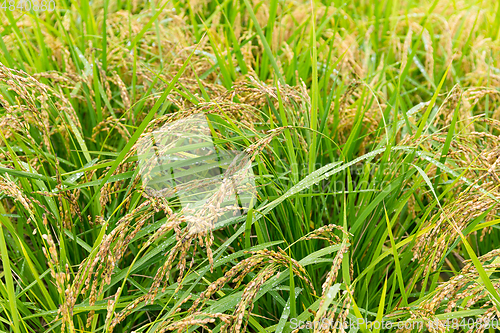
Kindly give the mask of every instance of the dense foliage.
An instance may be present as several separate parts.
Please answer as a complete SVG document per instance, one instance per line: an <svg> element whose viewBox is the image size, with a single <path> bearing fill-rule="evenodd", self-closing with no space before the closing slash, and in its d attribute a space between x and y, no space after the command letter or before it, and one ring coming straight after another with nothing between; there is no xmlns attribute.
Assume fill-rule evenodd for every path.
<svg viewBox="0 0 500 333"><path fill-rule="evenodd" d="M499 200L500 196L500 2L493 1L324 1L236 0L214 1L59 0L54 11L0 10L0 331L9 332L292 332L300 321L423 323L423 327L407 325L402 331L469 331L463 323L476 323L475 331L489 330L484 323L500 316ZM206 119L214 146L221 150L244 153L243 161L250 164L256 194L248 208L231 218L222 218L220 203L236 191L222 185L199 211L189 213L180 195L156 195L147 190L138 156L142 139L190 116ZM304 328L304 332L342 331L329 325ZM373 324L358 326L362 332L388 330Z"/></svg>

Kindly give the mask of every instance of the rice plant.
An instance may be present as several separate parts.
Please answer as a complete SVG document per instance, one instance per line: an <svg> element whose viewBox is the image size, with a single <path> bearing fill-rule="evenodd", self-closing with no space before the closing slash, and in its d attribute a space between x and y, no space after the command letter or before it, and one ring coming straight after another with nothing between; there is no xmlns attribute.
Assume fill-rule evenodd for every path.
<svg viewBox="0 0 500 333"><path fill-rule="evenodd" d="M309 0L237 0L195 1L167 0L37 1L4 1L0 7L0 332L232 332L494 332L500 316L500 2L475 0L371 1Z"/></svg>

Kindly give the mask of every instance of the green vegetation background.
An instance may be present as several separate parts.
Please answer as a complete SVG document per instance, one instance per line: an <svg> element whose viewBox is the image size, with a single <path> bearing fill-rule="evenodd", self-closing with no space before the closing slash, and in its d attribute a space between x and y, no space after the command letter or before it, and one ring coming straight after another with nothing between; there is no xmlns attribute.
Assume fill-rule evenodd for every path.
<svg viewBox="0 0 500 333"><path fill-rule="evenodd" d="M2 5L0 31L0 332L167 332L292 332L291 319L308 320L425 320L488 320L499 316L499 282L500 114L500 2L491 1L277 1L228 0L214 1L65 1L56 1L56 11L25 12ZM247 151L252 158L258 194L255 206L247 214L211 231L190 231L175 199L149 197L141 187L135 144L142 134L197 112L207 114L217 146ZM467 328L437 327L437 331L467 331ZM378 332L378 328L364 325L359 330ZM206 215L207 224L215 222L214 217Z"/></svg>

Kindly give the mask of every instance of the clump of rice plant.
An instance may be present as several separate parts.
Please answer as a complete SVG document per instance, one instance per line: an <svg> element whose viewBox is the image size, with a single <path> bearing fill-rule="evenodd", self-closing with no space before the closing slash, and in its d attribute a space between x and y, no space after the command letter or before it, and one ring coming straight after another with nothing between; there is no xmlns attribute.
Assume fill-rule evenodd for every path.
<svg viewBox="0 0 500 333"><path fill-rule="evenodd" d="M1 8L0 12L0 332L346 332L356 328L363 332L397 331L466 332L494 331L500 316L499 272L500 134L500 3L472 1L376 2L346 1L118 1L57 1L54 12ZM378 325L390 321L392 329Z"/></svg>

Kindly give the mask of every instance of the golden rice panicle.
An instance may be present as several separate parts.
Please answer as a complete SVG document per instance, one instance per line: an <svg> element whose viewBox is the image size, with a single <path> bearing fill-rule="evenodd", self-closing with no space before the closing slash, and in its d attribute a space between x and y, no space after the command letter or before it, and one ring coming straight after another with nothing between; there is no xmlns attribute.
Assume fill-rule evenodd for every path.
<svg viewBox="0 0 500 333"><path fill-rule="evenodd" d="M231 316L226 314L220 313L194 313L178 321L172 322L172 320L168 320L162 323L159 328L158 333L162 333L170 331L176 331L179 333L186 332L190 327L195 326L200 326L209 332L213 332L212 331L207 324L212 324L219 320L227 324L231 322L232 318Z"/></svg>
<svg viewBox="0 0 500 333"><path fill-rule="evenodd" d="M0 82L7 84L8 90L13 92L25 103L16 103L16 106L11 106L7 103L7 110L15 110L15 114L11 116L15 116L31 125L38 127L41 131L43 135L43 142L46 147L50 149L49 132L50 132L49 117L46 108L38 109L37 105L42 104L46 101L49 89L49 87L39 82L25 72L8 68L0 63Z"/></svg>
<svg viewBox="0 0 500 333"><path fill-rule="evenodd" d="M254 305L253 301L257 294L260 289L264 283L274 276L277 269L277 265L269 265L259 272L253 280L248 284L246 286L241 297L240 301L237 305L233 315L234 315L234 321L232 329L235 333L246 332L246 327L248 323L249 317L253 309Z"/></svg>
<svg viewBox="0 0 500 333"><path fill-rule="evenodd" d="M0 175L0 192L4 193L5 195L10 197L21 204L31 216L35 210L33 203L31 201L23 192L10 178L8 174L4 177Z"/></svg>
<svg viewBox="0 0 500 333"><path fill-rule="evenodd" d="M280 266L285 267L291 267L294 273L307 283L314 294L314 288L311 282L308 278L304 268L296 261L289 257L281 248L278 252L267 250L263 250L251 252L252 256L242 261L225 273L225 275L208 286L193 303L188 312L191 314L201 310L206 301L226 284L231 281L236 284L236 289L246 275L262 266L257 275L244 289L241 301L238 304L233 314L234 319L231 325L226 325L225 329L231 329L232 332L245 332L249 314L252 310L254 305L253 301L258 291L264 283L274 276Z"/></svg>
<svg viewBox="0 0 500 333"><path fill-rule="evenodd" d="M5 83L7 86L7 91L13 92L17 101L16 105L10 105L2 95L0 101L8 113L9 122L2 122L8 129L7 135L10 136L12 132L17 132L26 137L33 143L36 144L34 139L30 135L28 130L31 125L40 130L44 146L51 152L53 147L50 144L51 136L57 132L53 130L58 122L67 123L67 120L71 120L75 126L80 127L79 121L75 111L72 105L62 92L40 82L34 77L23 71L9 68L0 63L0 83ZM56 119L51 119L50 111L51 103L60 111ZM65 127L58 126L57 130L67 134L69 126Z"/></svg>
<svg viewBox="0 0 500 333"><path fill-rule="evenodd" d="M100 194L99 201L102 208L104 210L108 202L112 201L112 195L115 195L115 197L118 197L120 189L127 180L126 179L113 182L109 182L103 185L100 190ZM126 162L120 164L117 169L113 172L113 176L121 174L134 169L136 165L136 162ZM126 208L127 204L131 197L129 194L125 199L122 207ZM100 179L104 178L108 171L110 167L109 166L101 176ZM137 177L131 184L133 186L137 185L138 181ZM103 212L100 213L103 214Z"/></svg>
<svg viewBox="0 0 500 333"><path fill-rule="evenodd" d="M326 279L322 286L322 294L320 303L320 307L326 301L327 294L334 283L336 279L342 263L344 255L348 250L350 246L349 242L343 242L339 250L333 260L332 266L330 270L327 275Z"/></svg>
<svg viewBox="0 0 500 333"><path fill-rule="evenodd" d="M428 231L418 238L413 251L413 260L419 261L426 267L424 275L431 269L435 269L442 258L449 243L458 238L458 230L463 231L472 221L490 210L485 219L490 221L495 219L495 215L500 206L496 198L500 197L500 190L497 185L500 178L500 163L498 155L498 138L488 133L479 133L471 129L462 131L466 134L458 134L458 139L451 141L448 159L452 159L461 168L466 171L459 182L461 186L457 186L456 199L446 205L431 218L426 221L424 227L431 227ZM495 121L487 120L482 115L470 120L466 128L471 127L474 122L486 122L498 128ZM434 134L431 139L444 145L445 138ZM482 238L488 230L483 230ZM466 183L464 179L472 180ZM433 258L432 262L428 261Z"/></svg>
<svg viewBox="0 0 500 333"><path fill-rule="evenodd" d="M252 256L240 262L224 274L224 276L218 279L209 285L206 290L202 292L198 298L194 301L192 305L188 311L188 313L193 313L196 311L201 311L201 310L207 299L208 299L218 291L226 284L232 280L238 284L249 273L262 265L265 259L264 257L260 256Z"/></svg>
<svg viewBox="0 0 500 333"><path fill-rule="evenodd" d="M316 295L312 282L311 282L305 269L299 262L292 258L284 251L278 247L278 252L273 251L265 249L260 251L250 252L254 255L260 256L267 260L269 264L273 264L291 268L294 273L307 284L308 284L313 294Z"/></svg>
<svg viewBox="0 0 500 333"><path fill-rule="evenodd" d="M112 333L116 325L117 325L125 319L129 314L133 312L134 309L138 307L140 303L147 300L147 294L138 297L131 302L122 310L119 313L115 314L113 319L110 324L109 328L109 332Z"/></svg>
<svg viewBox="0 0 500 333"><path fill-rule="evenodd" d="M344 235L348 237L352 237L352 234L345 231L343 227L334 224L330 224L318 228L312 231L306 235L301 238L300 240L320 239L328 241L331 245L341 243L341 239L336 235L334 233L335 229L341 231Z"/></svg>
<svg viewBox="0 0 500 333"><path fill-rule="evenodd" d="M44 254L48 262L51 273L51 274L54 278L55 276L56 269L59 265L58 253L54 242L51 234L49 233L47 234L42 234L42 238L46 243L48 247L48 252L46 246L42 247L42 251Z"/></svg>
<svg viewBox="0 0 500 333"><path fill-rule="evenodd" d="M476 322L479 323L479 327L476 331L476 333L482 333L490 329L492 321L495 317L496 315L496 319L500 318L500 313L499 309L495 306L491 304L491 301L487 301L489 307L484 314L483 314L478 318ZM494 287L498 290L499 286L498 284ZM472 328L467 332L472 332ZM486 307L486 303L485 305L482 307Z"/></svg>
<svg viewBox="0 0 500 333"><path fill-rule="evenodd" d="M327 293L337 278L338 272L342 263L343 257L348 250L350 246L349 238L353 236L349 232L345 231L343 227L338 225L330 224L318 228L310 232L298 240L304 240L319 239L328 241L331 244L338 244L342 243L340 248L335 257L330 271L329 272L325 281L322 286L322 300L320 306L324 301ZM346 241L344 242L336 235L334 233L335 229L339 231L345 236Z"/></svg>
<svg viewBox="0 0 500 333"><path fill-rule="evenodd" d="M335 302L333 307L328 310L324 312L322 316L319 316L319 312L311 312L315 315L314 322L329 322L333 325L318 325L314 327L314 333L346 332L345 330L347 317L349 313L351 305L351 298L346 289L339 298L339 302ZM298 333L299 329L292 331ZM352 296L352 290L350 290L351 294ZM341 299L343 303L340 303Z"/></svg>
<svg viewBox="0 0 500 333"><path fill-rule="evenodd" d="M484 284L479 283L480 276L472 262L467 261L465 265L460 272L449 280L439 285L433 293L416 307L403 309L411 314L410 319L415 319L424 318L436 323L436 315L441 311L450 313L458 309L463 310L471 310L475 305L488 310L484 313L476 318L478 323L485 322L495 315L500 316L499 309L492 302L488 292ZM485 269L491 270L496 272L500 271L500 263L496 260L500 254L500 250L494 250L478 258ZM433 327L430 325L427 329L437 332L445 332L445 326ZM500 288L500 280L491 276L491 280L495 289ZM479 330L483 332L484 326L480 326Z"/></svg>
<svg viewBox="0 0 500 333"><path fill-rule="evenodd" d="M217 215L211 215L205 208L196 213L198 217L183 214L182 218L175 214L172 214L170 219L151 237L146 244L148 245L172 228L176 231L177 244L167 253L167 259L163 265L158 271L155 276L152 284L148 293L148 301L152 303L158 292L160 285L164 285L162 289L164 291L167 286L169 275L168 273L174 264L174 262L177 258L177 267L179 270L178 280L179 284L177 289L180 289L184 273L187 266L187 256L193 244L196 250L197 244L206 248L207 254L211 269L213 269L213 257L211 247L213 240L212 227L213 229L213 219L217 218ZM187 228L181 230L179 226L182 220L188 222ZM208 218L200 218L201 212L208 214ZM191 226L189 223L191 219L197 220ZM195 254L193 250L191 253L193 259ZM185 208L182 212L186 212Z"/></svg>
<svg viewBox="0 0 500 333"><path fill-rule="evenodd" d="M89 305L94 305L98 297L104 290L104 286L110 283L113 270L121 259L126 249L133 238L142 228L145 223L154 213L149 202L145 201L129 213L119 219L115 228L109 234L105 234L101 243L98 251L94 258L90 257L81 264L71 286L66 289L66 300L61 306L61 312L67 316L62 319L67 324L74 307L77 301L78 295L84 295L90 288L89 301ZM92 321L93 312L91 311L87 319L88 325ZM130 232L132 222L135 222L135 228Z"/></svg>
<svg viewBox="0 0 500 333"><path fill-rule="evenodd" d="M163 265L158 271L155 276L152 284L148 292L147 297L147 303L153 304L155 298L159 290L161 284L165 284L165 288L170 276L170 270L174 264L174 262L177 257L184 249L183 247L184 243L182 242L177 242L171 250L167 253L168 255L167 259ZM186 241L191 242L191 240L186 237Z"/></svg>
<svg viewBox="0 0 500 333"><path fill-rule="evenodd" d="M116 314L114 314L115 318L111 322L109 328L109 332L112 333L116 325L117 325L121 322L131 313L139 306L139 304L145 301L147 302L148 294L145 294L135 299L132 303L131 301L123 310ZM175 314L182 310L181 306L191 300L192 295L189 295L185 298L172 309ZM161 325L166 327L169 323L174 320L171 318L166 321Z"/></svg>
<svg viewBox="0 0 500 333"><path fill-rule="evenodd" d="M155 232L141 247L145 248L149 246L164 235L171 230L175 230L176 235L179 235L181 233L180 229L180 225L185 221L182 214L175 213L171 213L165 223L161 226ZM152 203L155 209L159 206L155 206L155 202L152 198ZM170 210L169 206L165 206L169 208Z"/></svg>
<svg viewBox="0 0 500 333"><path fill-rule="evenodd" d="M119 287L116 292L114 298L115 299L109 299L107 305L107 313L105 321L107 323L110 321L114 314L114 310L113 310L115 307L120 294L121 294L121 287Z"/></svg>
<svg viewBox="0 0 500 333"><path fill-rule="evenodd" d="M128 130L124 123L126 121L123 119L117 119L110 116L96 125L92 130L92 140L96 140L97 137L100 133L105 132L109 135L110 132L114 130L118 132L124 139L128 140L131 135Z"/></svg>
<svg viewBox="0 0 500 333"><path fill-rule="evenodd" d="M343 302L341 311L337 317L337 322L342 323L346 322L348 316L350 311L352 301L351 297L353 292L352 290L348 291L344 291L344 297L345 297ZM343 333L345 332L344 325L340 325L339 330L339 331ZM334 313L333 309L330 313L329 317L333 319L334 317ZM350 295L347 294L350 293Z"/></svg>

